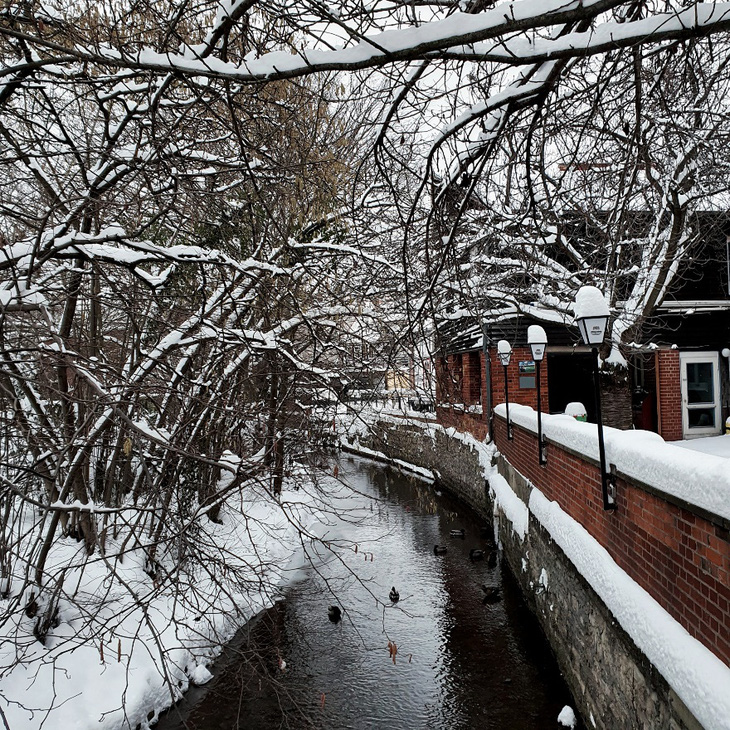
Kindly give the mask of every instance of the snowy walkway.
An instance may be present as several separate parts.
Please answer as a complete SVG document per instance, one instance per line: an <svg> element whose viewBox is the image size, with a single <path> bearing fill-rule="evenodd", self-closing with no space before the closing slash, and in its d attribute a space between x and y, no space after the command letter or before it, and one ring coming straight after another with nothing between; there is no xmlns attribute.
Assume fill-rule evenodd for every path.
<svg viewBox="0 0 730 730"><path fill-rule="evenodd" d="M700 452L730 459L730 434L718 436L671 442L671 445Z"/></svg>

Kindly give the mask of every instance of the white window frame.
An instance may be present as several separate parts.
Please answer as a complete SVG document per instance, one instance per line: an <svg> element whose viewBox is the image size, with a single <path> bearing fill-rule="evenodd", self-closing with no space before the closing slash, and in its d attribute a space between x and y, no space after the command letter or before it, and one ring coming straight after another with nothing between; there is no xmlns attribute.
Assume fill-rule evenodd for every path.
<svg viewBox="0 0 730 730"><path fill-rule="evenodd" d="M719 352L694 352L692 353L680 353L680 374L682 409L682 424L683 438L688 439L699 437L718 435L722 433L721 393L720 389ZM686 364L691 363L712 363L713 369L713 381L714 403L688 404L687 379ZM689 410L714 408L715 412L715 426L709 427L689 427Z"/></svg>

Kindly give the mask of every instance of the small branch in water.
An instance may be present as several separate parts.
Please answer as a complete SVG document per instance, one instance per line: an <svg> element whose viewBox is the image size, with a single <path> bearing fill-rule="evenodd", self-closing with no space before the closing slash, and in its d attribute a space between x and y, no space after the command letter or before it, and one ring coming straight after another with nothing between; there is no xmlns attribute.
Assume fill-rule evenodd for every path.
<svg viewBox="0 0 730 730"><path fill-rule="evenodd" d="M388 644L389 653L391 658L393 662L393 664L396 664L397 646L395 642L389 641Z"/></svg>

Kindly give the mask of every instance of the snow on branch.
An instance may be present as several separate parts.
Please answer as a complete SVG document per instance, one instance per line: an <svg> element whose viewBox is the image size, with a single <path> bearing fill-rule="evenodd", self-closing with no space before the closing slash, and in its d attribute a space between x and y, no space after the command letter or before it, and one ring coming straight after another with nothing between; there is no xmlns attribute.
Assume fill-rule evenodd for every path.
<svg viewBox="0 0 730 730"><path fill-rule="evenodd" d="M622 0L589 0L581 1L546 0L538 4L523 0L504 4L477 14L455 13L445 18L407 29L391 30L369 36L351 46L332 50L306 49L294 54L284 51L274 51L238 64L203 55L162 53L146 48L131 56L110 47L90 48L78 51L78 56L85 60L124 67L170 72L184 72L202 76L228 78L247 83L297 77L327 71L365 69L399 61L421 58L458 46L469 46L491 38L589 19L622 4ZM714 24L714 19L705 18L703 26Z"/></svg>

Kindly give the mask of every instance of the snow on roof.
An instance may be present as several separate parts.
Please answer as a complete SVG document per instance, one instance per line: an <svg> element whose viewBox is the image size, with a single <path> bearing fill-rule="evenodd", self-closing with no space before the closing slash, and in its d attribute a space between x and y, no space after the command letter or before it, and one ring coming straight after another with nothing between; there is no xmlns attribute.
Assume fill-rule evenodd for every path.
<svg viewBox="0 0 730 730"><path fill-rule="evenodd" d="M609 316L609 310L608 305L601 291L596 286L583 286L578 290L575 301L574 308L575 318L578 319L589 317L594 317Z"/></svg>

